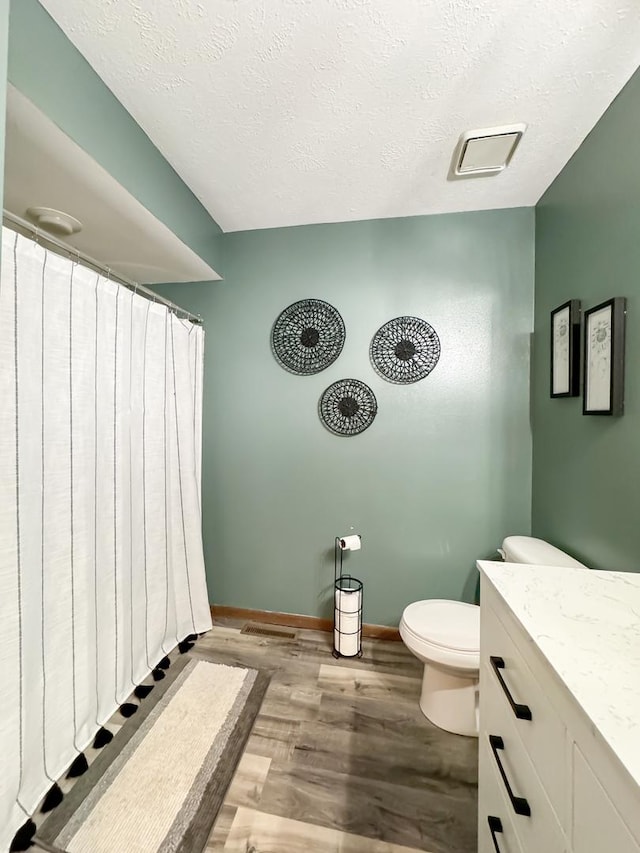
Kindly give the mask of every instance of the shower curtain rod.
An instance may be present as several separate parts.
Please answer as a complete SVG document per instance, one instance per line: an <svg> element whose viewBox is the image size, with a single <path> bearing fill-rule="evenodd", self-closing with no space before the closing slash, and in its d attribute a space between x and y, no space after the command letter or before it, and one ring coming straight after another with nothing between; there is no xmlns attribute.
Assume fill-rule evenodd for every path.
<svg viewBox="0 0 640 853"><path fill-rule="evenodd" d="M90 256L39 228L32 223L3 208L3 224L9 228L37 242L59 254L63 254L72 259L76 259L84 265L146 298L163 305L178 316L199 325L203 325L203 318L184 309L147 288L113 271Z"/></svg>

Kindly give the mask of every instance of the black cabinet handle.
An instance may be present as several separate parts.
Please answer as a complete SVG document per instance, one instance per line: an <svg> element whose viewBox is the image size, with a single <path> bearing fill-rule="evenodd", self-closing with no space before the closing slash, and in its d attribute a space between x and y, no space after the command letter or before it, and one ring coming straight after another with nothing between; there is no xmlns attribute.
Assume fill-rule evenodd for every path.
<svg viewBox="0 0 640 853"><path fill-rule="evenodd" d="M505 749L503 738L495 735L489 735L489 741L497 766L504 784L512 806L516 814L531 817L531 811L528 801L522 797L515 796L512 789L497 751Z"/></svg>
<svg viewBox="0 0 640 853"><path fill-rule="evenodd" d="M493 816L488 816L488 823L492 841L494 846L496 853L501 853L498 843L496 835L503 832L502 822L499 817Z"/></svg>
<svg viewBox="0 0 640 853"><path fill-rule="evenodd" d="M493 668L497 678L506 696L515 715L519 719L532 721L532 715L530 707L525 704L517 703L513 698L502 676L500 670L505 669L505 663L503 658L498 656L490 656L490 662Z"/></svg>

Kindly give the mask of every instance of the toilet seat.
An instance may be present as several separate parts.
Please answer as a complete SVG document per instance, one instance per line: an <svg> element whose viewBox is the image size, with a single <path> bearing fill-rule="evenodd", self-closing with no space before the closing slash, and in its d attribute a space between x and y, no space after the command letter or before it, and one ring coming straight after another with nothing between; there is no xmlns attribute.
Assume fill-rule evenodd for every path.
<svg viewBox="0 0 640 853"><path fill-rule="evenodd" d="M450 600L430 599L412 603L405 608L400 625L400 633L403 640L410 650L419 656L456 669L471 670L479 668L480 608L475 605Z"/></svg>

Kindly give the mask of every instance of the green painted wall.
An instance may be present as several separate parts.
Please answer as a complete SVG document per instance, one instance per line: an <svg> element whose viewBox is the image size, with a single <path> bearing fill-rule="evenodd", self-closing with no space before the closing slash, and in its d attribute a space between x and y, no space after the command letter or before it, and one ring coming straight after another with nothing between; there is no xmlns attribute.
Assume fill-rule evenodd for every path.
<svg viewBox="0 0 640 853"><path fill-rule="evenodd" d="M640 134L640 71L623 90L536 207L536 299L532 399L534 447L532 524L534 533L567 550L594 568L640 570L640 360L640 168L635 141ZM549 396L549 311L571 297L580 299L585 310L614 295L628 298L625 414L619 418L582 416L582 398L551 400Z"/></svg>
<svg viewBox="0 0 640 853"><path fill-rule="evenodd" d="M139 126L44 9L36 0L12 0L10 15L8 80L99 163L150 211L217 271L221 275L221 230Z"/></svg>
<svg viewBox="0 0 640 853"><path fill-rule="evenodd" d="M354 529L363 536L363 550L347 556L347 569L365 581L365 620L396 625L405 603L424 597L474 598L476 582L475 558L491 555L505 534L530 532L531 439L529 425L529 353L533 305L533 209L512 210L287 228L225 235L225 283L161 286L161 294L204 316L207 328L203 505L205 545L211 600L221 604L329 616L334 537ZM270 351L270 329L278 313L292 301L311 296L328 300L340 310L348 331L343 354L330 368L310 378L291 375L278 366ZM380 379L368 362L370 337L382 323L404 313L428 318L442 338L442 357L431 376L412 386L395 386ZM356 377L372 385L380 406L377 419L367 433L344 439L330 434L317 419L317 403L322 390L336 379Z"/></svg>
<svg viewBox="0 0 640 853"><path fill-rule="evenodd" d="M9 11L9 0L0 0L0 201L3 197L4 166L5 128L6 96L6 85L8 53Z"/></svg>

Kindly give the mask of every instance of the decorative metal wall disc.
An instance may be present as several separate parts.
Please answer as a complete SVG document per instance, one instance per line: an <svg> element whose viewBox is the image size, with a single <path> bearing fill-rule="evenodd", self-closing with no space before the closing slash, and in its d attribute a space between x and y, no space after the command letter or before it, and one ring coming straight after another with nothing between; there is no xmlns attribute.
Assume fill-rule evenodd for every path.
<svg viewBox="0 0 640 853"><path fill-rule="evenodd" d="M336 435L345 436L357 435L367 429L373 421L377 412L377 401L371 388L361 381L354 379L344 379L336 382L329 386L323 393L319 402L319 416L324 425Z"/></svg>
<svg viewBox="0 0 640 853"><path fill-rule="evenodd" d="M275 321L271 334L272 347L275 357L284 368L296 374L307 375L318 373L333 363L341 353L345 339L345 327L342 317L334 307L324 301L315 299L305 299L292 304L283 311Z"/></svg>
<svg viewBox="0 0 640 853"><path fill-rule="evenodd" d="M439 360L441 349L438 335L429 323L419 318L408 316L402 316L385 323L375 334L370 344L370 359L376 371L384 378L394 383L407 384L423 379L433 370Z"/></svg>

